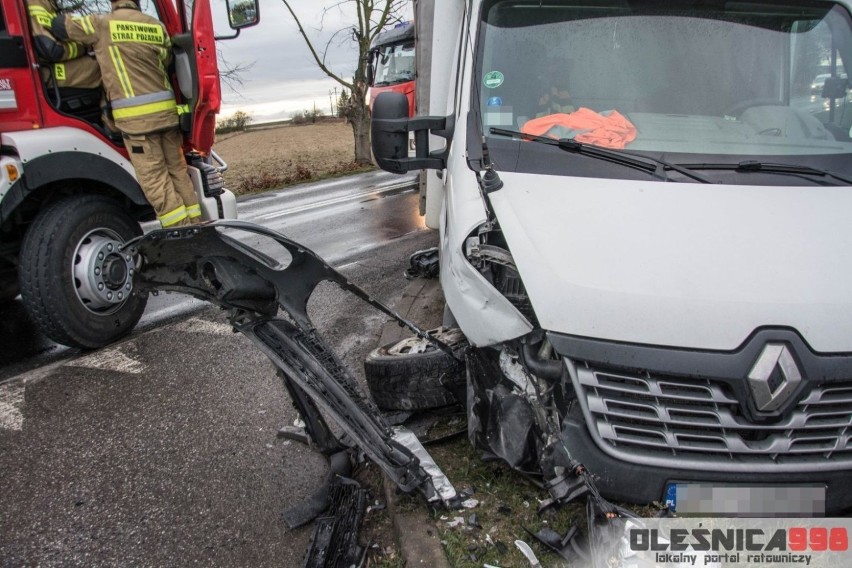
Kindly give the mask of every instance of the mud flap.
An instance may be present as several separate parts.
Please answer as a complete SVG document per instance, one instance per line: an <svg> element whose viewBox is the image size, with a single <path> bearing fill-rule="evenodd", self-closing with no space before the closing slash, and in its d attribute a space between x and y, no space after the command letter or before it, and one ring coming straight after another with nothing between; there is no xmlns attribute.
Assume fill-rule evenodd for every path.
<svg viewBox="0 0 852 568"><path fill-rule="evenodd" d="M298 411L306 422L306 430L320 451L329 456L343 448L358 448L380 467L405 492L420 490L429 498L439 497L446 502L455 498L455 491L432 461L425 470L420 460L429 454L418 444L403 444L395 439L395 434L371 400L361 393L354 378L344 368L312 324L307 314L307 303L317 285L323 281L332 281L451 355L453 350L371 297L332 268L313 252L280 234L257 225L238 221L222 221L205 225L155 231L128 243L123 248L138 258L139 267L134 276L134 288L143 292L175 291L191 295L227 309L234 329L244 334L273 361L282 376ZM290 255L290 263L285 265L228 235L237 231L261 235L278 243ZM334 439L319 410L332 418L346 434L340 439ZM276 316L281 307L296 324Z"/></svg>

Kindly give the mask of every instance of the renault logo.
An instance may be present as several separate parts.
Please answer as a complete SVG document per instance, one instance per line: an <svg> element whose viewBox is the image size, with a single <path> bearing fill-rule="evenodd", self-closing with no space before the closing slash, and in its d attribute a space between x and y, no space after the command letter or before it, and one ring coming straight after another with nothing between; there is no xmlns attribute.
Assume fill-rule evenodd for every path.
<svg viewBox="0 0 852 568"><path fill-rule="evenodd" d="M785 344L769 343L763 349L748 376L748 381L757 409L766 412L775 411L788 401L802 380L802 375L789 349Z"/></svg>

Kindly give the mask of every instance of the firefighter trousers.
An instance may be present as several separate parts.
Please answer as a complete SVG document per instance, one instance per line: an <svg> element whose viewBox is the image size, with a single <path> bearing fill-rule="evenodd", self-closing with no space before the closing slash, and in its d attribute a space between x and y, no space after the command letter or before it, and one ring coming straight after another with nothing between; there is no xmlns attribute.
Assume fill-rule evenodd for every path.
<svg viewBox="0 0 852 568"><path fill-rule="evenodd" d="M141 187L147 199L152 205L163 228L194 224L201 221L201 212L197 197L190 179L182 149L183 140L180 130L176 127L166 131L143 134L123 134L124 141Z"/></svg>

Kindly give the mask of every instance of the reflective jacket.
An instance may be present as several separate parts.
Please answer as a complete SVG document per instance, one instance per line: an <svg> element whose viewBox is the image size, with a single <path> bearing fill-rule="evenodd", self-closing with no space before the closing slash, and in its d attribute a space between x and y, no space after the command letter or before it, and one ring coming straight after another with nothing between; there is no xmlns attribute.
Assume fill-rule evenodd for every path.
<svg viewBox="0 0 852 568"><path fill-rule="evenodd" d="M178 125L177 105L166 70L171 60L171 39L160 21L142 12L133 0L113 1L111 14L80 16L60 16L54 20L51 29L57 37L71 39L93 48L103 76L104 87L111 105L116 127L123 132L130 134L142 134L165 130Z"/></svg>
<svg viewBox="0 0 852 568"><path fill-rule="evenodd" d="M28 0L28 13L36 50L41 64L43 80L50 86L55 82L59 88L77 88L94 89L101 85L101 75L95 58L88 55L86 47L78 42L57 40L50 31L51 23L59 10L52 0Z"/></svg>

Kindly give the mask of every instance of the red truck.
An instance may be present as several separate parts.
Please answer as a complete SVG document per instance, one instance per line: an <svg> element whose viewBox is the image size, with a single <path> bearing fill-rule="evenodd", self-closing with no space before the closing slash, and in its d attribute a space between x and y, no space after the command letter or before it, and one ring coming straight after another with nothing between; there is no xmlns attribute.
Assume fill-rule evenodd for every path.
<svg viewBox="0 0 852 568"><path fill-rule="evenodd" d="M13 300L20 293L27 312L46 335L58 343L81 348L97 348L132 330L144 311L148 296L133 292L134 259L118 249L124 242L143 233L140 223L156 218L141 189L120 138L116 141L100 124L101 89L62 92L43 79L34 46L26 0L0 0L2 11L0 15L0 303ZM162 21L172 38L174 54L173 87L179 103L190 108L181 119L190 174L199 196L205 220L236 217L235 196L225 188L222 173L226 167L212 150L216 118L221 98L215 40L236 37L241 29L259 22L257 0L228 0L229 25L237 32L228 38L214 38L210 0L189 3L166 0L140 0L140 9ZM107 7L95 0L85 0L75 7L84 13L102 11Z"/></svg>
<svg viewBox="0 0 852 568"><path fill-rule="evenodd" d="M371 112L374 99L382 92L397 92L406 95L409 101L409 107L410 117L415 115L415 28L413 20L401 23L377 35L369 52L368 80L370 87L368 96Z"/></svg>

